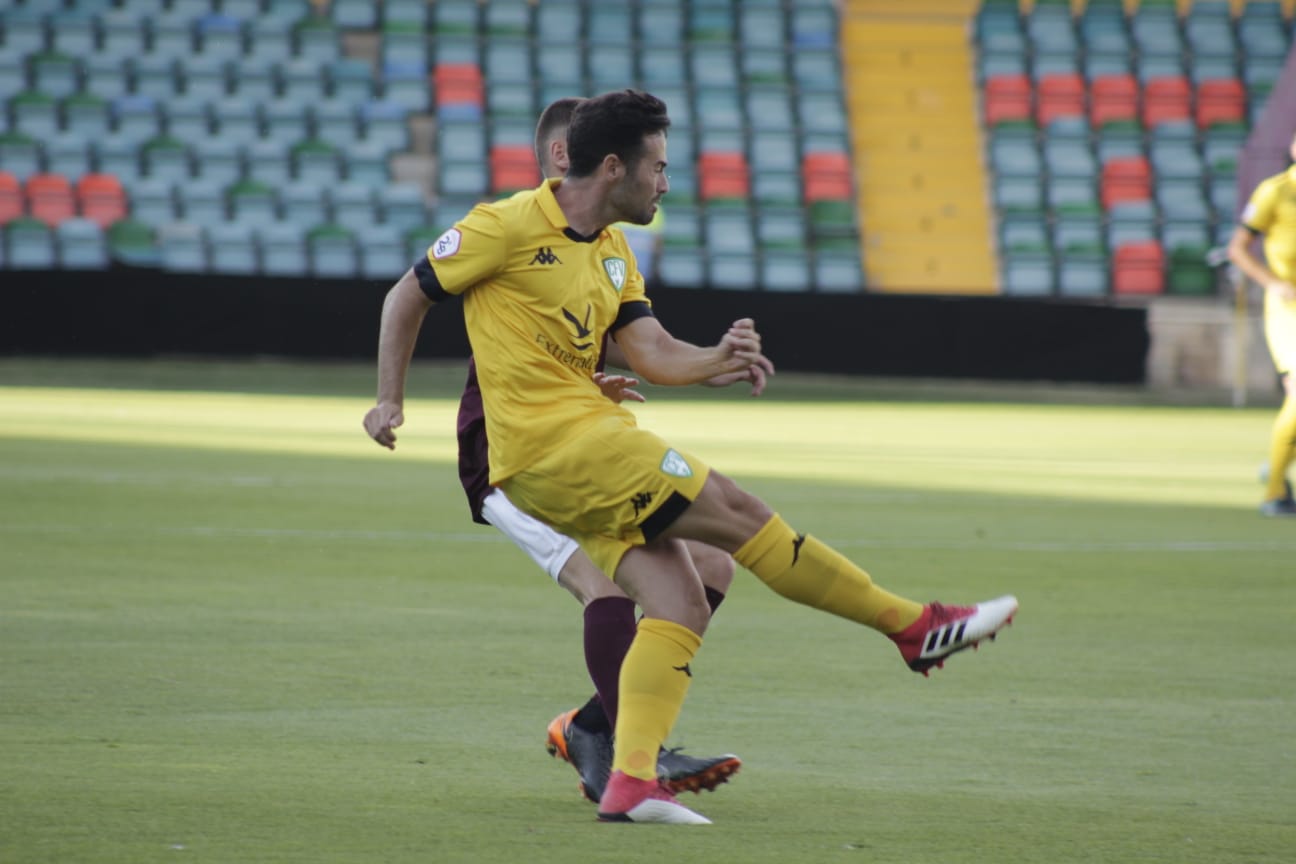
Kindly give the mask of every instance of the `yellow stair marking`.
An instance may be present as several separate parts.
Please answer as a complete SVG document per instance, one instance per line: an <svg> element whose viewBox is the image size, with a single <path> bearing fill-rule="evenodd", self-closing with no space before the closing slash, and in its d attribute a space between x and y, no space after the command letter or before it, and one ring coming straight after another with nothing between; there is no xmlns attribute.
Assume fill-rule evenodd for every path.
<svg viewBox="0 0 1296 864"><path fill-rule="evenodd" d="M842 20L842 58L855 164L867 280L870 289L889 292L998 293L998 273L979 127L979 106L968 39L968 22L978 6L976 0L852 0Z"/></svg>

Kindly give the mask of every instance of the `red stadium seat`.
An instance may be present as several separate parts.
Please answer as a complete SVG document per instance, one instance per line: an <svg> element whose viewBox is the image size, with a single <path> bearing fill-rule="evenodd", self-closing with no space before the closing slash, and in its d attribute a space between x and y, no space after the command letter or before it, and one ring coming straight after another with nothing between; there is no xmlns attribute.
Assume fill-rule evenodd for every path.
<svg viewBox="0 0 1296 864"><path fill-rule="evenodd" d="M81 215L105 228L126 217L129 208L125 192L118 178L110 174L86 174L79 179L76 186L76 194Z"/></svg>
<svg viewBox="0 0 1296 864"><path fill-rule="evenodd" d="M483 106L483 81L481 71L477 65L468 63L443 63L436 66L433 73L433 81L436 105L457 104L473 104L479 106Z"/></svg>
<svg viewBox="0 0 1296 864"><path fill-rule="evenodd" d="M24 215L25 211L21 185L15 175L7 172L0 172L0 225L6 224Z"/></svg>
<svg viewBox="0 0 1296 864"><path fill-rule="evenodd" d="M1115 120L1138 120L1138 86L1134 76L1127 74L1099 76L1091 81L1090 94L1090 123L1096 128L1107 122Z"/></svg>
<svg viewBox="0 0 1296 864"><path fill-rule="evenodd" d="M1151 171L1149 163L1144 156L1112 158L1103 165L1100 186L1100 196L1104 209L1110 209L1113 204L1125 201L1143 201L1151 199Z"/></svg>
<svg viewBox="0 0 1296 864"><path fill-rule="evenodd" d="M29 215L51 226L76 216L76 204L69 181L65 176L57 174L33 174L27 180L24 189Z"/></svg>
<svg viewBox="0 0 1296 864"><path fill-rule="evenodd" d="M853 194L852 169L849 157L845 152L832 151L807 153L803 160L802 169L802 178L804 193L804 199L807 203L822 200L850 200Z"/></svg>
<svg viewBox="0 0 1296 864"><path fill-rule="evenodd" d="M1028 76L1017 74L991 76L985 81L984 98L985 122L989 127L1008 120L1025 120L1031 118L1031 84Z"/></svg>
<svg viewBox="0 0 1296 864"><path fill-rule="evenodd" d="M529 145L495 145L490 152L491 189L496 194L534 188L540 183L541 174L532 149Z"/></svg>
<svg viewBox="0 0 1296 864"><path fill-rule="evenodd" d="M1150 128L1168 121L1185 120L1191 119L1191 88L1187 79L1182 76L1171 76L1152 79L1145 83L1143 93L1142 120L1145 127Z"/></svg>
<svg viewBox="0 0 1296 864"><path fill-rule="evenodd" d="M1154 295L1164 293L1165 281L1165 257L1161 245L1155 241L1144 241L1123 244L1116 249L1112 259L1112 282L1114 293L1130 295Z"/></svg>
<svg viewBox="0 0 1296 864"><path fill-rule="evenodd" d="M719 198L749 198L751 192L749 169L744 155L738 152L718 151L701 153L698 160L699 197L704 201Z"/></svg>
<svg viewBox="0 0 1296 864"><path fill-rule="evenodd" d="M1236 79L1216 79L1200 82L1196 94L1196 122L1199 128L1205 129L1217 122L1237 122L1245 120L1247 108L1246 94L1242 82Z"/></svg>
<svg viewBox="0 0 1296 864"><path fill-rule="evenodd" d="M1077 74L1069 73L1044 75L1040 80L1037 93L1036 110L1036 121L1041 126L1047 126L1051 120L1061 117L1085 117L1085 88L1083 79Z"/></svg>

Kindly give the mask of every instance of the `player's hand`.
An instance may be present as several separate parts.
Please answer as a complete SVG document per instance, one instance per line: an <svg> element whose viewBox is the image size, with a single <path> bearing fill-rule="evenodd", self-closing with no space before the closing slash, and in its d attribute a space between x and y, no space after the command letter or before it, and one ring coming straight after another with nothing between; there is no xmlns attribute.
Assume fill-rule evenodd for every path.
<svg viewBox="0 0 1296 864"><path fill-rule="evenodd" d="M772 376L775 372L773 364L768 358L761 356L758 361L745 369L715 376L703 382L705 386L722 387L741 382L751 382L751 395L755 397L760 396L765 388L768 376Z"/></svg>
<svg viewBox="0 0 1296 864"><path fill-rule="evenodd" d="M1266 290L1274 292L1279 299L1285 302L1291 302L1296 301L1296 286L1284 280L1276 279L1266 284Z"/></svg>
<svg viewBox="0 0 1296 864"><path fill-rule="evenodd" d="M752 319L740 319L733 323L718 345L722 358L725 373L745 370L755 365L769 362L761 352L761 337Z"/></svg>
<svg viewBox="0 0 1296 864"><path fill-rule="evenodd" d="M757 361L761 356L761 338L752 319L744 318L734 322L720 342L720 347L733 357L741 359L748 365Z"/></svg>
<svg viewBox="0 0 1296 864"><path fill-rule="evenodd" d="M363 422L366 433L379 444L390 450L395 450L396 436L393 430L402 425L404 420L402 407L396 403L388 402L380 402L366 413Z"/></svg>
<svg viewBox="0 0 1296 864"><path fill-rule="evenodd" d="M646 402L645 396L632 388L640 383L638 379L626 376L597 372L591 378L599 387L605 397L618 404L624 401Z"/></svg>

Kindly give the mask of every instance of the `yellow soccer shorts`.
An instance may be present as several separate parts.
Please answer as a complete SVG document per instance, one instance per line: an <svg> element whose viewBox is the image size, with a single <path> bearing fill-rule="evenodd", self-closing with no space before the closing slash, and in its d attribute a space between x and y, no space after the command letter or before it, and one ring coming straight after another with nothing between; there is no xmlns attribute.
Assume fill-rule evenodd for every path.
<svg viewBox="0 0 1296 864"><path fill-rule="evenodd" d="M1270 294L1265 297L1264 325L1266 338L1272 358L1279 373L1296 373L1296 302L1284 302Z"/></svg>
<svg viewBox="0 0 1296 864"><path fill-rule="evenodd" d="M611 578L628 548L650 541L673 522L700 493L711 469L700 460L670 445L656 435L638 427L629 413L599 419L566 443L548 453L525 470L499 484L513 504L576 540L595 564Z"/></svg>

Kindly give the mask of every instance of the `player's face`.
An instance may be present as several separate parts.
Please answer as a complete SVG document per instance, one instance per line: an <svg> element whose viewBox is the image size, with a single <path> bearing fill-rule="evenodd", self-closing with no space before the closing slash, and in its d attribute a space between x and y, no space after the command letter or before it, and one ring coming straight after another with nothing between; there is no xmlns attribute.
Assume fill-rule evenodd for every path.
<svg viewBox="0 0 1296 864"><path fill-rule="evenodd" d="M644 146L639 159L628 171L618 187L616 201L622 220L633 224L646 225L652 221L661 197L669 191L669 184L666 173L666 137L664 132L645 136Z"/></svg>

